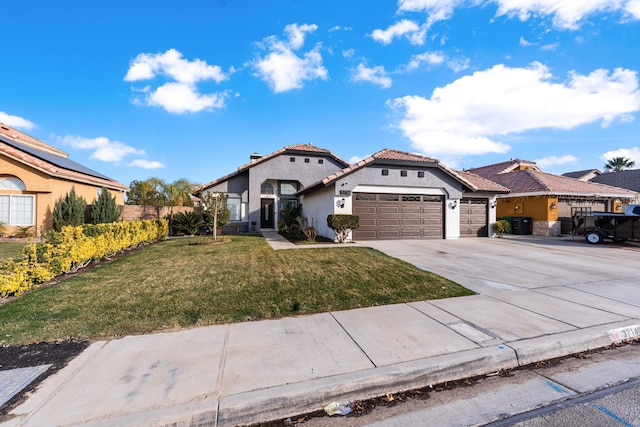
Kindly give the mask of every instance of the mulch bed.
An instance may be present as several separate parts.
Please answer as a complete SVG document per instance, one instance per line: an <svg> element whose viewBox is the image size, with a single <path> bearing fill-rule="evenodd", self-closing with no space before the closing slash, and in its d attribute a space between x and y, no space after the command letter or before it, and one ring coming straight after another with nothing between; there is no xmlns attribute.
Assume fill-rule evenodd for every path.
<svg viewBox="0 0 640 427"><path fill-rule="evenodd" d="M56 373L87 348L90 342L85 340L78 340L70 339L62 341L34 343L20 346L0 346L0 371L51 364L51 367L30 384L2 406L0 408L0 422L6 421L9 412L25 400L28 393L36 389L37 386L48 377Z"/></svg>

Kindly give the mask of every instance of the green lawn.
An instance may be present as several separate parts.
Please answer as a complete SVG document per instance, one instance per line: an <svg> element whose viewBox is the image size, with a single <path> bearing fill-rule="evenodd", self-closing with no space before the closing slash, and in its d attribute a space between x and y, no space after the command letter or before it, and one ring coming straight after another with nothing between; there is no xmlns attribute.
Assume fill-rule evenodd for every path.
<svg viewBox="0 0 640 427"><path fill-rule="evenodd" d="M0 307L0 344L12 345L69 338L94 339L221 323L244 321L248 318L262 319L413 301L468 295L472 292L450 281L368 248L346 247L273 251L260 236L231 236L229 243L213 245L188 245L195 240L189 238L164 241L56 284L25 295Z"/></svg>
<svg viewBox="0 0 640 427"><path fill-rule="evenodd" d="M20 255L22 250L25 245L24 243L0 242L0 260L2 260Z"/></svg>

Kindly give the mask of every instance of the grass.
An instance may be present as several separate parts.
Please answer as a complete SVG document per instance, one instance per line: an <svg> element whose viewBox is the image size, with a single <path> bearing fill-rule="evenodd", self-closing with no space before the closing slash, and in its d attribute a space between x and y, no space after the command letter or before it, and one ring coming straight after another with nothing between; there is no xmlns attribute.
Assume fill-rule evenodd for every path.
<svg viewBox="0 0 640 427"><path fill-rule="evenodd" d="M165 241L93 269L49 287L43 288L0 306L0 344L13 345L70 338L96 339L205 325L306 314L413 301L468 295L472 292L448 280L368 248L354 247L273 251L261 236L233 236L230 243L211 245L188 245L195 240L188 238Z"/></svg>
<svg viewBox="0 0 640 427"><path fill-rule="evenodd" d="M25 245L24 243L0 242L0 260L2 260L20 255L22 250Z"/></svg>

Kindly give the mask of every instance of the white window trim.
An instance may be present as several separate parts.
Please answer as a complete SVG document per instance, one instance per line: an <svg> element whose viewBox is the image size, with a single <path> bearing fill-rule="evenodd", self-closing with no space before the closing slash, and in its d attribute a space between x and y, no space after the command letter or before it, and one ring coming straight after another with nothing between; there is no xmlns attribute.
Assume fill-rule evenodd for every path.
<svg viewBox="0 0 640 427"><path fill-rule="evenodd" d="M9 209L8 214L9 220L6 225L13 226L35 226L35 195L29 194L0 194L0 196L9 196L9 203L8 207ZM31 198L31 219L30 223L26 223L18 224L12 222L11 213L12 215L12 199L15 197L26 197Z"/></svg>

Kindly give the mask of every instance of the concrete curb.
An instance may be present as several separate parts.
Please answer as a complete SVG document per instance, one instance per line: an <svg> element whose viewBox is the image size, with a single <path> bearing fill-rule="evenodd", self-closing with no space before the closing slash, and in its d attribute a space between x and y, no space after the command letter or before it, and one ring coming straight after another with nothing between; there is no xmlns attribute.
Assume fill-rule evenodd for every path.
<svg viewBox="0 0 640 427"><path fill-rule="evenodd" d="M505 344L516 352L520 367L536 362L547 360L596 349L606 347L614 343L607 331L639 324L640 320L632 319L624 321L617 322L543 336L524 340L516 341Z"/></svg>
<svg viewBox="0 0 640 427"><path fill-rule="evenodd" d="M517 359L514 350L502 345L494 347L477 349L423 359L294 384L290 384L221 398L218 416L218 426L227 426L242 425L279 419L319 410L332 401L349 401L366 399L390 393L422 387L488 373L498 370L517 367Z"/></svg>

